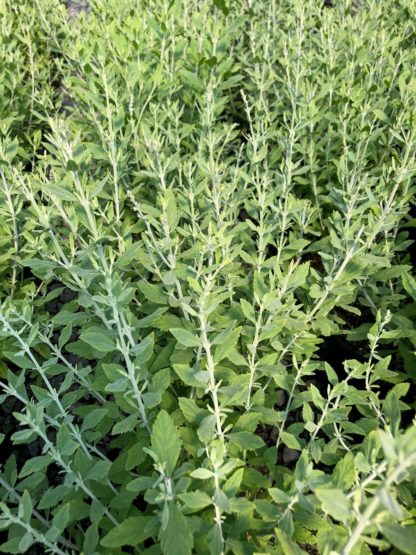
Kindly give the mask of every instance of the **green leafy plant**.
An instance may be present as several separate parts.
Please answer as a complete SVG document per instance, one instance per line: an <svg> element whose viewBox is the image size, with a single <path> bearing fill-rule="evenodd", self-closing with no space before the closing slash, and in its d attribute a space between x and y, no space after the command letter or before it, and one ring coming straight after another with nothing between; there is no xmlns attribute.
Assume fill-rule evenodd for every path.
<svg viewBox="0 0 416 555"><path fill-rule="evenodd" d="M416 433L414 418L415 285L410 254L416 142L415 111L414 3L336 1L332 7L317 2L106 1L96 0L69 23L61 3L26 1L25 16L34 21L27 38L32 58L9 55L19 66L19 118L12 111L0 142L1 251L0 357L4 461L0 475L0 526L5 532L2 553L26 553L35 545L50 553L182 555L199 554L370 554L378 550L412 554L416 543L415 505ZM4 0L2 40L17 15ZM52 89L33 78L39 93L25 82L31 63ZM59 82L49 83L51 71Z"/></svg>

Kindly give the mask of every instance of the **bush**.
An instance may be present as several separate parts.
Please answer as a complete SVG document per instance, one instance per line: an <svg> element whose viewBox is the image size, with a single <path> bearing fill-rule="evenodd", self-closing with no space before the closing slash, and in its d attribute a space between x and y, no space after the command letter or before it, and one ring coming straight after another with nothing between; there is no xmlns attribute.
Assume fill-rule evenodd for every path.
<svg viewBox="0 0 416 555"><path fill-rule="evenodd" d="M369 554L382 551L413 554L416 543L415 505L416 437L414 414L416 289L411 254L416 135L415 115L415 9L412 2L305 2L293 0L278 2L182 0L96 0L69 21L63 4L54 0L26 0L19 9L2 0L0 46L7 55L7 70L0 75L2 136L0 144L1 251L0 359L4 463L0 477L0 526L7 532L0 551L10 553L49 553L181 555L195 554Z"/></svg>

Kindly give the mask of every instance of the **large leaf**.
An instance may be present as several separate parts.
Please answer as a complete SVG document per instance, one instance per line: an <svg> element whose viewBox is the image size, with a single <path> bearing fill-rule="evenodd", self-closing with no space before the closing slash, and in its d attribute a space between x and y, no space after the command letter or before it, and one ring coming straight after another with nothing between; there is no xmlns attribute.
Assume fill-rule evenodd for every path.
<svg viewBox="0 0 416 555"><path fill-rule="evenodd" d="M116 345L112 333L107 330L98 328L91 328L86 330L81 333L80 337L83 341L87 343L95 349L104 353L110 352L116 350Z"/></svg>
<svg viewBox="0 0 416 555"><path fill-rule="evenodd" d="M315 491L316 495L321 503L322 509L337 520L343 521L348 520L351 516L351 511L350 502L343 492L338 489L326 489L322 488Z"/></svg>
<svg viewBox="0 0 416 555"><path fill-rule="evenodd" d="M134 516L126 519L110 531L101 541L102 546L110 548L117 548L126 545L135 546L147 539L150 535L149 531L146 531L146 527L153 518L149 516Z"/></svg>
<svg viewBox="0 0 416 555"><path fill-rule="evenodd" d="M405 554L412 555L416 552L416 526L401 526L392 522L387 524L387 522L381 525L381 529L383 534L391 544Z"/></svg>
<svg viewBox="0 0 416 555"><path fill-rule="evenodd" d="M185 329L179 328L175 328L170 330L170 331L177 341L182 345L186 347L197 347L201 345L200 341L197 336Z"/></svg>
<svg viewBox="0 0 416 555"><path fill-rule="evenodd" d="M191 555L193 546L193 537L187 525L187 520L174 502L169 502L167 507L168 511L168 517L166 525L161 527L160 534L161 545L164 555Z"/></svg>
<svg viewBox="0 0 416 555"><path fill-rule="evenodd" d="M181 440L177 429L172 420L171 416L163 409L158 415L154 423L151 438L151 446L152 450L156 455L160 463L164 465L166 473L170 476L172 475L180 455L181 449Z"/></svg>
<svg viewBox="0 0 416 555"><path fill-rule="evenodd" d="M415 302L416 300L416 281L411 274L407 271L403 270L402 273L402 282L404 287L407 292L412 298Z"/></svg>

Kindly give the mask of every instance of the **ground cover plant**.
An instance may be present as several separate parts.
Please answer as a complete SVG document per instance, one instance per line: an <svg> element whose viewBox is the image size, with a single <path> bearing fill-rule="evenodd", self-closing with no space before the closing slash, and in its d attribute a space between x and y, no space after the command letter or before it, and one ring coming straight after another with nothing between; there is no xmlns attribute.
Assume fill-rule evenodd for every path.
<svg viewBox="0 0 416 555"><path fill-rule="evenodd" d="M0 0L2 71L0 75L0 361L1 419L0 523L3 553L217 555L414 553L416 548L416 429L414 420L416 367L416 285L411 247L414 236L416 11L413 1L323 1L99 0L79 3L54 0Z"/></svg>

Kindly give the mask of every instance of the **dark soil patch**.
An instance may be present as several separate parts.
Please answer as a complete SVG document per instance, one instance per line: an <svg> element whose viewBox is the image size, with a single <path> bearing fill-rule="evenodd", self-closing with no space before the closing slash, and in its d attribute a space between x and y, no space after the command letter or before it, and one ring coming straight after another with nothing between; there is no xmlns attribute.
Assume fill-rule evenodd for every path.
<svg viewBox="0 0 416 555"><path fill-rule="evenodd" d="M348 341L345 335L332 335L325 338L319 346L316 356L319 360L326 362L333 368L340 380L346 379L347 375L344 366L345 360L355 359L364 363L368 354L368 343L364 341L358 341L354 342ZM317 386L320 390L320 380L318 380Z"/></svg>
<svg viewBox="0 0 416 555"><path fill-rule="evenodd" d="M78 16L82 13L87 11L90 9L88 0L66 0L66 4L68 15L68 19L70 20Z"/></svg>
<svg viewBox="0 0 416 555"><path fill-rule="evenodd" d="M47 292L48 294L57 289L62 288L58 296L54 299L45 303L45 308L47 312L51 315L55 315L59 313L64 305L69 302L73 300L77 297L77 293L67 287L59 281L54 281L49 284L47 288Z"/></svg>

